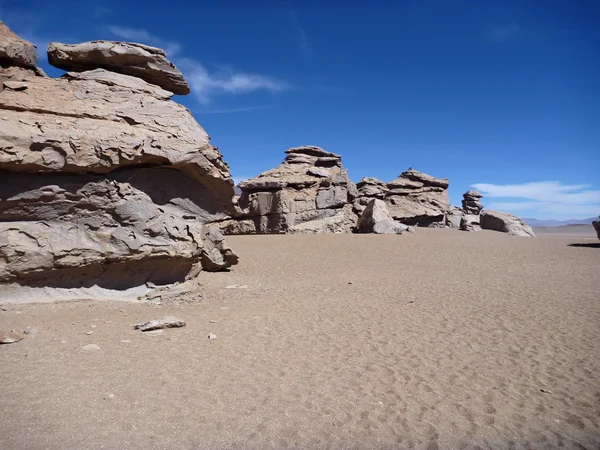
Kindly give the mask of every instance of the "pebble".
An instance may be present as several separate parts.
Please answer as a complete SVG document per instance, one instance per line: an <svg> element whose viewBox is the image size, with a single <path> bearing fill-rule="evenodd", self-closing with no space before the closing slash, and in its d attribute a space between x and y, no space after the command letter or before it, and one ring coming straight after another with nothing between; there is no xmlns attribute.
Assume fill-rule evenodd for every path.
<svg viewBox="0 0 600 450"><path fill-rule="evenodd" d="M153 330L145 332L144 333L144 334L151 335L162 335L164 334L164 330L160 329L158 330Z"/></svg>
<svg viewBox="0 0 600 450"><path fill-rule="evenodd" d="M24 334L31 335L36 335L39 333L39 329L35 327L28 326L24 331Z"/></svg>
<svg viewBox="0 0 600 450"><path fill-rule="evenodd" d="M84 334L89 335L93 334L94 331L89 331Z"/></svg>
<svg viewBox="0 0 600 450"><path fill-rule="evenodd" d="M122 340L119 342L124 343L129 343L132 341L130 340Z"/></svg>
<svg viewBox="0 0 600 450"><path fill-rule="evenodd" d="M218 337L215 334L211 333L208 334L208 339L215 339Z"/></svg>
<svg viewBox="0 0 600 450"><path fill-rule="evenodd" d="M213 323L213 324L218 322L215 320L209 320L209 323Z"/></svg>
<svg viewBox="0 0 600 450"><path fill-rule="evenodd" d="M88 344L84 346L83 345L82 350L87 351L97 351L102 349L97 345L95 344Z"/></svg>
<svg viewBox="0 0 600 450"><path fill-rule="evenodd" d="M6 330L0 330L0 344L7 344L14 343L18 342L24 338L20 335L12 331Z"/></svg>

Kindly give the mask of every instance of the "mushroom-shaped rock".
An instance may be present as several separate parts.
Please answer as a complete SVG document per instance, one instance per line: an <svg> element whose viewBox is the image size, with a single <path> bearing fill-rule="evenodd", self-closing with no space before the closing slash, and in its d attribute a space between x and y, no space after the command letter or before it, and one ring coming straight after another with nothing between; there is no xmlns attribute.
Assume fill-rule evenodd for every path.
<svg viewBox="0 0 600 450"><path fill-rule="evenodd" d="M488 210L484 210L480 216L480 224L482 229L504 232L514 236L535 237L535 234L530 226L526 224L523 220L509 213Z"/></svg>
<svg viewBox="0 0 600 450"><path fill-rule="evenodd" d="M163 50L142 44L100 40L76 44L50 43L48 47L48 60L54 66L69 71L82 72L99 68L127 75L135 76L169 91L179 95L184 95L190 92L189 86L181 73L173 63L168 60Z"/></svg>
<svg viewBox="0 0 600 450"><path fill-rule="evenodd" d="M36 68L38 59L36 46L28 41L22 39L13 32L0 20L0 66L17 66L34 69Z"/></svg>

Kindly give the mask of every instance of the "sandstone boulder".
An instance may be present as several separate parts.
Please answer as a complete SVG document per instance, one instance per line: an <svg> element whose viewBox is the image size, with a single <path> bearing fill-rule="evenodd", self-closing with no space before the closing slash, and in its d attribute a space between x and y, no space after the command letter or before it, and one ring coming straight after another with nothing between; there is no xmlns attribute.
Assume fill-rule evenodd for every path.
<svg viewBox="0 0 600 450"><path fill-rule="evenodd" d="M600 239L600 218L599 216L598 220L592 222L594 228L597 233L598 238Z"/></svg>
<svg viewBox="0 0 600 450"><path fill-rule="evenodd" d="M41 77L25 69L11 67L0 70L0 77L23 81L28 85L25 91L4 89L0 94L0 283L0 297L31 296L49 298L136 297L146 295L153 286L166 286L190 280L202 269L215 270L235 264L237 259L220 234L206 225L226 219L232 215L233 182L218 150L210 144L208 135L195 121L186 108L170 100L171 93L137 78L100 69L81 73L70 73L59 79Z"/></svg>
<svg viewBox="0 0 600 450"><path fill-rule="evenodd" d="M393 220L384 201L376 198L371 200L362 213L357 224L357 231L363 233L388 234L402 234L405 232L413 232L412 227Z"/></svg>
<svg viewBox="0 0 600 450"><path fill-rule="evenodd" d="M354 199L353 206L357 213L361 214L365 209L372 199L384 199L388 189L387 184L379 179L371 177L364 177L356 184L357 190L357 197Z"/></svg>
<svg viewBox="0 0 600 450"><path fill-rule="evenodd" d="M37 50L35 45L20 38L0 20L0 67L17 66L34 69L37 69Z"/></svg>
<svg viewBox="0 0 600 450"><path fill-rule="evenodd" d="M411 168L404 172L396 179L387 184L388 189L385 200L391 215L394 219L409 225L444 227L446 214L451 208L447 190L449 185L449 180L436 178Z"/></svg>
<svg viewBox="0 0 600 450"><path fill-rule="evenodd" d="M48 60L54 66L68 71L83 72L96 69L104 69L122 74L134 76L176 94L185 95L190 92L188 84L179 70L167 58L163 50L141 44L99 40L77 44L65 44L53 42L48 45Z"/></svg>
<svg viewBox="0 0 600 450"><path fill-rule="evenodd" d="M453 207L448 211L447 211L445 220L445 224L447 228L460 229L462 220L465 214L463 210L457 207Z"/></svg>
<svg viewBox="0 0 600 450"><path fill-rule="evenodd" d="M334 232L350 232L356 222L357 217L351 206L352 200L357 196L356 187L348 177L347 171L342 167L341 156L312 145L288 149L285 161L276 168L265 172L256 177L240 183L241 194L236 206L236 219L245 225L234 226L229 220L221 225L224 232L233 234L244 233L252 229L248 221L254 222L254 232L262 234L283 233L315 234Z"/></svg>
<svg viewBox="0 0 600 450"><path fill-rule="evenodd" d="M530 226L526 224L523 220L511 214L507 213L488 210L484 210L480 216L480 224L482 229L492 230L507 233L514 236L535 237L535 234Z"/></svg>
<svg viewBox="0 0 600 450"><path fill-rule="evenodd" d="M479 215L483 209L483 206L480 201L483 195L477 191L473 190L470 190L463 194L462 208L466 214L471 215Z"/></svg>

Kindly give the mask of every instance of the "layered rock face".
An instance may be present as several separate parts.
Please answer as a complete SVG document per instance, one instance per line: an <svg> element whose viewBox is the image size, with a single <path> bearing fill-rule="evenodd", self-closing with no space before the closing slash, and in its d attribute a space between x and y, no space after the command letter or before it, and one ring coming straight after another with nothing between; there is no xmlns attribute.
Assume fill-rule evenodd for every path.
<svg viewBox="0 0 600 450"><path fill-rule="evenodd" d="M392 217L396 220L408 225L444 227L446 214L451 208L448 193L449 180L441 179L422 173L411 168L403 173L396 179L388 183L385 201Z"/></svg>
<svg viewBox="0 0 600 450"><path fill-rule="evenodd" d="M208 135L195 121L186 108L170 100L172 93L139 78L98 69L79 73L69 73L59 79L38 76L32 71L17 66L0 69L2 84L21 83L22 89L3 89L0 93L0 275L1 292L13 295L25 295L20 288L44 288L44 296L108 297L145 295L151 286L166 285L192 279L201 270L218 270L236 263L237 257L224 241L219 231L209 229L208 224L230 217L232 213L233 181L219 151L210 144Z"/></svg>
<svg viewBox="0 0 600 450"><path fill-rule="evenodd" d="M598 220L592 222L594 228L597 233L598 238L600 239L600 218L599 216Z"/></svg>
<svg viewBox="0 0 600 450"><path fill-rule="evenodd" d="M358 196L354 199L353 206L355 210L360 214L364 211L369 203L374 199L385 199L386 195L389 190L386 183L376 178L370 177L364 177L356 184Z"/></svg>
<svg viewBox="0 0 600 450"><path fill-rule="evenodd" d="M221 224L226 233L235 234L257 233L261 234L280 233L305 234L336 233L349 232L356 224L357 216L354 212L351 204L356 195L356 186L349 180L347 172L342 166L341 156L313 146L304 146L286 150L287 157L281 165L254 178L240 183L241 194L237 206L236 220Z"/></svg>
<svg viewBox="0 0 600 450"><path fill-rule="evenodd" d="M532 228L519 218L511 214L507 213L488 210L484 210L480 216L480 220L481 228L484 229L504 232L514 236L535 237L535 233L533 232Z"/></svg>

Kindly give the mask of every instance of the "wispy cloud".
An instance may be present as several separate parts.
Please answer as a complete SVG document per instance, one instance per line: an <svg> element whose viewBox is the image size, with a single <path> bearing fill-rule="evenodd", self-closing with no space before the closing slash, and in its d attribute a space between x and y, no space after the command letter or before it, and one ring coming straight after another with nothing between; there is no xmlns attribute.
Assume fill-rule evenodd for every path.
<svg viewBox="0 0 600 450"><path fill-rule="evenodd" d="M308 52L310 48L309 43L308 37L305 29L301 26L299 18L296 10L290 7L287 12L288 17L293 30L294 31L296 43L299 50L303 52Z"/></svg>
<svg viewBox="0 0 600 450"><path fill-rule="evenodd" d="M495 42L501 43L510 41L515 39L522 33L522 29L519 25L515 23L510 24L493 26L488 27L487 34L490 39Z"/></svg>
<svg viewBox="0 0 600 450"><path fill-rule="evenodd" d="M138 29L112 25L107 28L112 34L122 39L135 41L163 48L168 55L183 73L190 86L192 93L199 103L207 106L215 96L225 94L245 94L257 91L265 91L271 93L277 93L289 88L288 84L275 78L264 75L244 72L228 67L224 67L210 72L203 64L196 60L182 55L182 47L179 43L161 38L144 29ZM229 110L223 110L223 112L242 112Z"/></svg>
<svg viewBox="0 0 600 450"><path fill-rule="evenodd" d="M485 207L488 209L506 211L542 219L560 219L583 218L594 216L600 212L600 190L590 189L590 185L566 185L556 181L545 181L543 182L533 182L516 185L499 185L483 183L475 184L471 186L483 193L485 197L497 199Z"/></svg>
<svg viewBox="0 0 600 450"><path fill-rule="evenodd" d="M193 93L195 97L201 104L206 105L210 103L212 97L221 94L245 94L257 91L265 91L271 93L277 93L289 88L288 84L280 80L265 75L241 72L230 68L222 69L212 72L208 70L199 62L189 58L178 58L176 62L186 77Z"/></svg>
<svg viewBox="0 0 600 450"><path fill-rule="evenodd" d="M113 25L107 27L109 32L115 36L122 39L159 47L164 50L168 57L172 58L178 55L181 51L181 45L178 43L173 41L165 40L152 34L148 31L144 29L139 29Z"/></svg>

